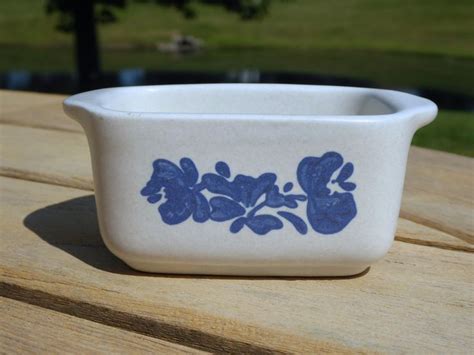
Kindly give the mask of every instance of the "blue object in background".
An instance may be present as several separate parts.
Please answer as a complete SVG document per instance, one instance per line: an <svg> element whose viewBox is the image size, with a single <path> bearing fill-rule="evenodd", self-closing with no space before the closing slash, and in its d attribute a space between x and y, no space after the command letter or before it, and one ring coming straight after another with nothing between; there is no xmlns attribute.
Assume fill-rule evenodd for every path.
<svg viewBox="0 0 474 355"><path fill-rule="evenodd" d="M11 90L25 90L30 86L32 77L31 73L29 71L19 70L14 70L7 73L5 79L5 88Z"/></svg>
<svg viewBox="0 0 474 355"><path fill-rule="evenodd" d="M144 81L145 77L145 70L141 68L131 68L127 69L123 69L118 72L118 81L121 87L122 86L130 86L139 85Z"/></svg>

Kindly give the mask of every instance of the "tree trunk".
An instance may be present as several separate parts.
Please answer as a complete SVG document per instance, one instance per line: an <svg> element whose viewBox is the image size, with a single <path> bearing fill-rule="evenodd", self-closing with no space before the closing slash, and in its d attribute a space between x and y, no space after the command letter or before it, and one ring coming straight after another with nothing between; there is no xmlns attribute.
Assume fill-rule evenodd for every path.
<svg viewBox="0 0 474 355"><path fill-rule="evenodd" d="M75 37L75 51L77 72L79 79L79 90L83 91L92 89L98 86L100 71L100 64L97 37L94 15L94 0L72 0L74 3L74 15Z"/></svg>

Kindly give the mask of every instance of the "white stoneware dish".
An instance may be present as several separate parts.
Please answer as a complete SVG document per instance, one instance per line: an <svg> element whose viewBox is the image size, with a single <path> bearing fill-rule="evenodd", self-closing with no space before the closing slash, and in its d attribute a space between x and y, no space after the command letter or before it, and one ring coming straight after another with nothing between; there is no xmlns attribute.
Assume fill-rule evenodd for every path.
<svg viewBox="0 0 474 355"><path fill-rule="evenodd" d="M400 92L361 88L320 86L248 84L206 84L115 88L92 91L72 96L64 101L65 112L83 126L89 140L101 234L108 248L133 268L149 272L172 273L280 276L337 276L358 274L385 255L393 242L401 200L408 151L414 131L434 120L438 109L432 101Z"/></svg>

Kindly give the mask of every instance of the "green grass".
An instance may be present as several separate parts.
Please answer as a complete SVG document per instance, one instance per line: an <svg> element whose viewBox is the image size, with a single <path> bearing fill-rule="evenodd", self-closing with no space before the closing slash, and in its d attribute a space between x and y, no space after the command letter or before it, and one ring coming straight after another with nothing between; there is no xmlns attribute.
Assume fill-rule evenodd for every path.
<svg viewBox="0 0 474 355"><path fill-rule="evenodd" d="M470 113L453 111L440 111L437 118L429 125L421 129L416 133L412 143L414 145L432 149L440 150L463 155L474 157L474 114Z"/></svg>
<svg viewBox="0 0 474 355"><path fill-rule="evenodd" d="M198 19L186 20L176 10L151 4L142 4L130 0L127 9L118 11L119 22L100 26L100 42L102 46L103 70L114 70L126 67L140 67L157 70L190 70L209 71L254 68L263 70L311 72L371 81L383 86L398 87L423 87L474 95L474 24L474 1L470 0L360 0L329 1L315 0L274 0L269 13L263 20L243 22L235 15L216 7L198 6ZM1 0L0 6L0 70L20 69L31 70L73 70L72 35L55 31L56 16L46 16L43 0ZM172 32L191 34L203 39L208 47L204 52L194 56L178 57L156 53L156 43L167 40Z"/></svg>
<svg viewBox="0 0 474 355"><path fill-rule="evenodd" d="M198 19L190 21L184 19L175 10L148 4L131 3L125 10L118 12L119 20L116 24L101 26L99 30L103 69L109 71L133 67L155 70L226 72L232 70L253 68L268 71L308 72L366 80L382 86L399 87L434 88L474 96L474 0L346 0L340 1L302 0L274 1L269 14L261 21L241 22L236 15L208 6L198 6ZM43 0L0 0L0 72L16 69L39 71L70 71L74 70L73 37L55 30L56 17L45 15ZM413 144L474 157L474 113L441 111L437 119L415 135ZM155 49L158 42L168 40L172 33L191 34L204 40L207 49L195 55L180 57L158 53Z"/></svg>
<svg viewBox="0 0 474 355"><path fill-rule="evenodd" d="M168 38L172 31L192 34L204 39L210 47L319 49L324 48L364 49L474 57L474 27L471 22L474 17L474 2L470 0L447 1L443 0L346 0L342 1L302 0L279 1L275 0L267 17L260 21L242 22L236 15L208 6L197 6L199 17L191 21L183 19L175 10L148 4L131 3L124 11L118 11L120 22L102 27L100 32L103 45L111 46L152 47L157 42ZM54 30L55 16L45 16L43 0L1 0L0 5L0 45L51 46L71 45L71 37Z"/></svg>

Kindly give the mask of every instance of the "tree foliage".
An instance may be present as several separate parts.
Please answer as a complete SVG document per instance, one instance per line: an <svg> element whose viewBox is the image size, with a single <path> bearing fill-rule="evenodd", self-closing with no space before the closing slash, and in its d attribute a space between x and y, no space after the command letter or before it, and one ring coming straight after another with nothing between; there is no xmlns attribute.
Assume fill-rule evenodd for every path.
<svg viewBox="0 0 474 355"><path fill-rule="evenodd" d="M185 18L195 18L197 14L195 6L199 3L203 4L219 6L230 12L236 13L244 20L249 20L259 18L267 13L271 0L94 0L94 22L101 24L114 22L117 20L116 9L125 8L130 2L141 3L147 3L176 8ZM69 32L73 31L75 18L74 14L77 7L77 0L48 0L46 4L46 11L48 14L59 13L59 18L56 27L59 31Z"/></svg>

